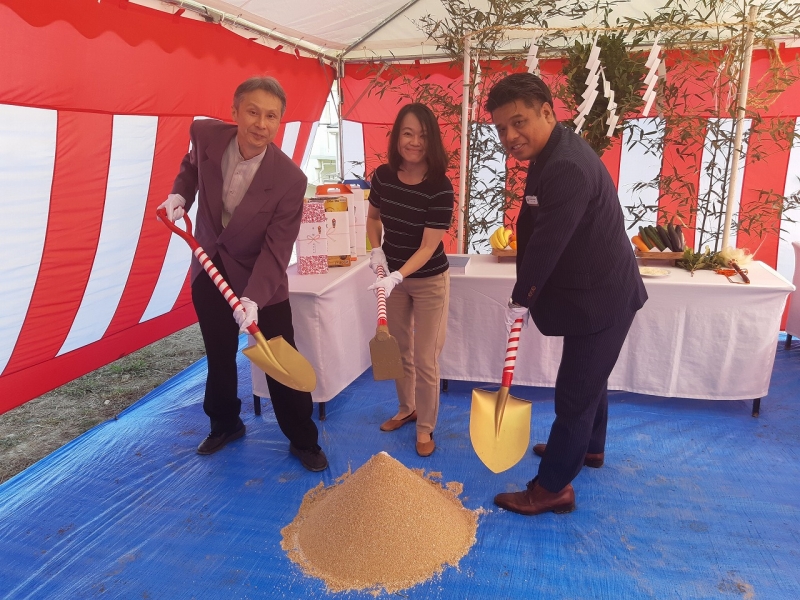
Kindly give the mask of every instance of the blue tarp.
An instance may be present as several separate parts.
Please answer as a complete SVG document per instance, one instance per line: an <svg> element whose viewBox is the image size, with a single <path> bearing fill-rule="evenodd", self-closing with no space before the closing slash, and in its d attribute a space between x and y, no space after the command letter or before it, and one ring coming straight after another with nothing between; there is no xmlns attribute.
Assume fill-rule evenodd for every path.
<svg viewBox="0 0 800 600"><path fill-rule="evenodd" d="M750 402L668 399L625 393L611 393L606 465L600 469L584 469L574 482L578 508L572 514L525 517L496 509L491 501L496 492L519 489L535 474L539 459L530 453L511 470L495 476L478 461L469 444L468 423L472 383L452 382L442 398L434 455L426 460L415 455L413 426L383 434L377 426L396 410L393 382L373 382L369 370L327 405L327 419L320 423L321 440L331 464L323 474L307 473L291 455L267 401L262 416L255 416L249 398L249 365L240 357L240 377L247 436L212 456L198 456L194 449L207 433L208 422L201 405L206 364L202 360L161 386L113 420L99 425L0 486L0 598L80 599L84 598L219 599L252 598L374 598L366 593L328 594L320 580L306 577L280 548L280 530L294 518L304 493L323 480L327 486L350 467L354 470L382 449L409 467L441 472L445 481L462 481L464 505L489 510L480 519L476 543L458 567L396 596L417 599L527 598L568 599L709 598L798 599L800 589L800 343L788 351L779 346L769 397L763 398L761 417L752 418ZM552 389L514 387L513 394L533 400L532 441L545 441L553 416Z"/></svg>

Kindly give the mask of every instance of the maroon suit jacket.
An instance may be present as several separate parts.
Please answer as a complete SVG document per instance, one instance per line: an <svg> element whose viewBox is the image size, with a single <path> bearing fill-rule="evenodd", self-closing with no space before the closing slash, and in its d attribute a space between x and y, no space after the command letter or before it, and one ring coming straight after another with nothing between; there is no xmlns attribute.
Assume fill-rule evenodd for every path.
<svg viewBox="0 0 800 600"><path fill-rule="evenodd" d="M222 196L223 178L221 163L225 150L237 131L237 127L217 120L195 120L190 129L191 148L182 161L179 173L174 182L172 193L181 194L186 201L186 211L194 203L196 194L199 202L196 219L195 238L211 259L218 255L228 275L227 281L237 295L249 298L261 308L289 299L286 269L299 231L307 179L303 172L275 144L270 144L252 182L226 228L222 227ZM204 269L194 257L192 263L192 281Z"/></svg>

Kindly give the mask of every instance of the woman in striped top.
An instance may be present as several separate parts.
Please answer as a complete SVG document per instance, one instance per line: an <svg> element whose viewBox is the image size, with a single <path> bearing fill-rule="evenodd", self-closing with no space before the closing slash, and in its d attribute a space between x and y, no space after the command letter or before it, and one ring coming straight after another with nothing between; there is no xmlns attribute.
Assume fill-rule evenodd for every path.
<svg viewBox="0 0 800 600"><path fill-rule="evenodd" d="M447 157L436 118L428 107L417 102L402 107L393 126L389 141L388 163L378 167L372 177L367 224L368 237L373 248L369 263L375 273L380 264L389 276L378 280L369 289L384 288L387 296L387 316L391 335L397 339L402 357L404 377L396 381L399 409L396 415L381 425L382 431L393 431L407 423L416 421L416 450L420 456L429 456L435 449L433 438L439 408L439 373L438 358L445 340L449 300L449 271L442 238L451 225L454 199L452 185L446 175Z"/></svg>

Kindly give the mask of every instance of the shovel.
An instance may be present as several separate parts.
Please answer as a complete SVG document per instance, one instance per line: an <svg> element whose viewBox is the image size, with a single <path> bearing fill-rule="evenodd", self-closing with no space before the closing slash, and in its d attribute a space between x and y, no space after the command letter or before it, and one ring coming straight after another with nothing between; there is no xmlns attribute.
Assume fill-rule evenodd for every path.
<svg viewBox="0 0 800 600"><path fill-rule="evenodd" d="M403 378L404 374L399 347L396 339L390 335L386 315L386 300L384 288L377 288L378 323L375 337L370 340L369 344L374 380L378 381ZM383 267L378 266L378 277L382 279L385 275Z"/></svg>
<svg viewBox="0 0 800 600"><path fill-rule="evenodd" d="M480 460L494 473L500 473L514 466L526 453L530 438L531 402L510 395L509 390L512 380L523 319L516 320L512 326L507 346L501 386L497 392L480 389L473 389L470 417L470 436L473 447Z"/></svg>
<svg viewBox="0 0 800 600"><path fill-rule="evenodd" d="M280 335L267 341L255 322L247 327L247 332L255 338L256 345L242 350L244 354L260 369L275 380L293 389L305 392L312 392L316 387L316 375L310 363ZM187 231L182 230L167 218L165 209L158 209L157 214L169 229L181 237L188 243L194 254L233 310L242 306L239 300L192 234L192 225L187 213L183 216Z"/></svg>

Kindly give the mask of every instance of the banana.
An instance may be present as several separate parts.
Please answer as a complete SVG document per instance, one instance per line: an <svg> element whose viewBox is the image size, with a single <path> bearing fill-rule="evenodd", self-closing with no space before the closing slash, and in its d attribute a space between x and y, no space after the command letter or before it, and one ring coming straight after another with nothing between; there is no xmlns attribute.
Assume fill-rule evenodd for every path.
<svg viewBox="0 0 800 600"><path fill-rule="evenodd" d="M489 239L491 247L497 249L501 249L505 246L501 246L502 240L499 239L499 235L502 229L498 228L492 234Z"/></svg>
<svg viewBox="0 0 800 600"><path fill-rule="evenodd" d="M505 234L505 230L502 226L498 230L497 242L498 240L499 244L499 248L503 250L506 246Z"/></svg>
<svg viewBox="0 0 800 600"><path fill-rule="evenodd" d="M501 226L496 229L489 238L490 245L496 249L503 250L509 246L510 238L513 232L511 230Z"/></svg>

